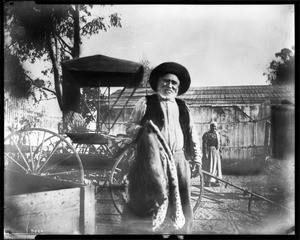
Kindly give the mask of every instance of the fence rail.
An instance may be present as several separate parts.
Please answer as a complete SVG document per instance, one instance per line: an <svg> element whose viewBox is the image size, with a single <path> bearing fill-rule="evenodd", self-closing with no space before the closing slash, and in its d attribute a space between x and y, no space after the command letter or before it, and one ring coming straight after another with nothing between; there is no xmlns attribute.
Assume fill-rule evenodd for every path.
<svg viewBox="0 0 300 240"><path fill-rule="evenodd" d="M38 109L33 109L31 104L26 100L18 100L10 96L5 96L4 106L4 110L5 136L12 130L17 130L22 127L22 123L25 121L30 124L31 127L39 127L48 129L53 131L58 132L58 123L61 121L61 117L48 115L45 109L40 110Z"/></svg>

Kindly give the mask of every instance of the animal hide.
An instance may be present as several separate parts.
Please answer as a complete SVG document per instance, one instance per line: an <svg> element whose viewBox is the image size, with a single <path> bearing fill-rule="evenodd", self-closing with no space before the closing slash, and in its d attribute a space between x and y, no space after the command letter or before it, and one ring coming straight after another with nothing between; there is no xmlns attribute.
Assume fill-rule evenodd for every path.
<svg viewBox="0 0 300 240"><path fill-rule="evenodd" d="M168 225L172 225L176 229L180 229L185 223L179 192L178 180L176 166L173 157L158 128L150 121L146 123L139 133L137 139L137 153L136 158L129 172L128 177L129 182L128 191L128 199L127 204L133 213L140 217L147 217L152 216L152 230L155 231L161 229L168 221ZM169 204L172 206L171 211L171 220L166 221L167 212L170 213Z"/></svg>

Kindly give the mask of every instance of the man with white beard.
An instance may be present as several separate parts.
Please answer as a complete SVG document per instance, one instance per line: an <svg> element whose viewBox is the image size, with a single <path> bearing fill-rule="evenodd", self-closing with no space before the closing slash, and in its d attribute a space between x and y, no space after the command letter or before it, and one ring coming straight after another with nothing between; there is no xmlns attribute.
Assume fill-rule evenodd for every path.
<svg viewBox="0 0 300 240"><path fill-rule="evenodd" d="M191 202L191 191L190 180L191 174L189 160L192 163L196 171L200 172L202 168L198 135L194 124L190 110L184 101L175 97L185 93L189 88L191 82L189 73L185 67L177 63L171 62L165 62L154 68L150 75L149 81L151 88L157 93L155 94L143 97L138 101L133 111L127 124L126 131L128 135L135 136L143 125L150 120L156 125L161 132L173 155L175 162L177 171L179 188L180 195L183 213L185 218L185 225L177 232L182 234L190 233L192 228L193 216Z"/></svg>

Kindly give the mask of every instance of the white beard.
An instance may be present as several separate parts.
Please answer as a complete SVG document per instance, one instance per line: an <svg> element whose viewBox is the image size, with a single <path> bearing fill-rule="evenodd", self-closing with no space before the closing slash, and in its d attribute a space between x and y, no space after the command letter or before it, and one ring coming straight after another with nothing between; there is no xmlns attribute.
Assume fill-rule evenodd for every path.
<svg viewBox="0 0 300 240"><path fill-rule="evenodd" d="M173 93L165 94L159 91L159 92L156 93L163 99L168 100L174 100L177 95L177 93Z"/></svg>

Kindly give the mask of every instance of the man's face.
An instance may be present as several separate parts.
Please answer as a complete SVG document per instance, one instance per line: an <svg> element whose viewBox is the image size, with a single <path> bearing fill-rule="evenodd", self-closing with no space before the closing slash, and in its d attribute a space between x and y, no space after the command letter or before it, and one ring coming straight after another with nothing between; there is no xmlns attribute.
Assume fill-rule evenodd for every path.
<svg viewBox="0 0 300 240"><path fill-rule="evenodd" d="M180 82L176 75L172 74L165 74L159 78L157 88L157 92L163 96L164 97L169 98L173 98L177 96L180 83Z"/></svg>

